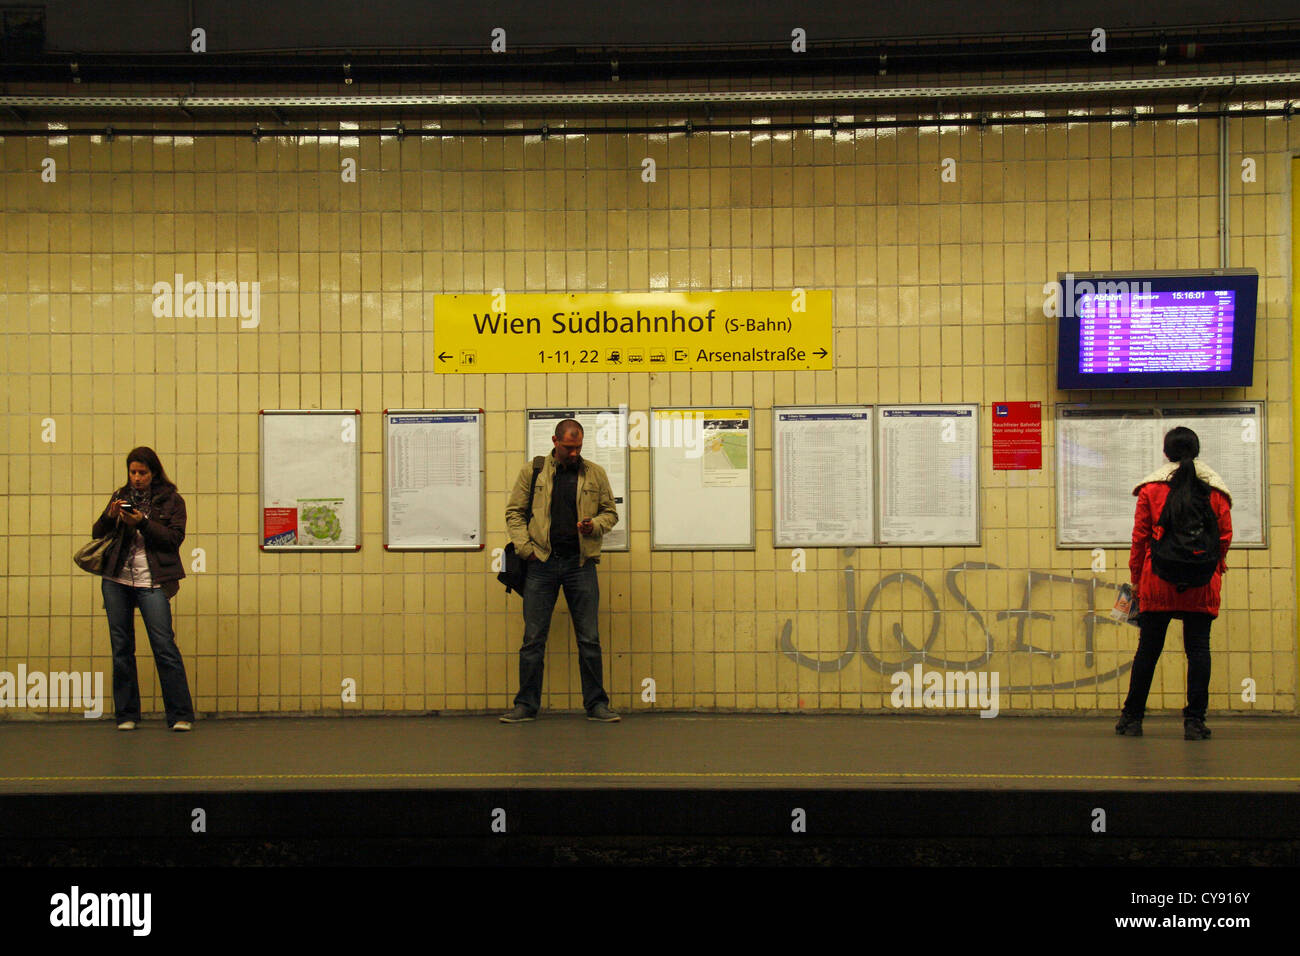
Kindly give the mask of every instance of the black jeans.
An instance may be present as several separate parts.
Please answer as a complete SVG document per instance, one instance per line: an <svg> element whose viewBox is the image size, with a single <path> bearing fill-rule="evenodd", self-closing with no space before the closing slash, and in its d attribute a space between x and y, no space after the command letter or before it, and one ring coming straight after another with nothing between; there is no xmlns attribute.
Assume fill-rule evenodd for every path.
<svg viewBox="0 0 1300 956"><path fill-rule="evenodd" d="M525 631L520 654L520 689L513 702L535 714L540 708L545 649L553 611L559 592L563 588L576 634L584 707L589 712L597 703L609 703L602 685L602 657L599 643L597 617L599 593L595 562L583 563L580 555L563 557L553 554L546 562L530 561L523 596Z"/></svg>
<svg viewBox="0 0 1300 956"><path fill-rule="evenodd" d="M1184 612L1141 612L1140 617L1140 637L1131 674L1129 694L1123 706L1123 713L1131 717L1142 718L1157 662L1162 651L1169 623L1174 618L1182 619L1185 652L1187 657L1187 705L1183 711L1184 718L1205 719L1208 705L1208 688L1211 671L1211 661L1209 645L1212 616L1206 613Z"/></svg>

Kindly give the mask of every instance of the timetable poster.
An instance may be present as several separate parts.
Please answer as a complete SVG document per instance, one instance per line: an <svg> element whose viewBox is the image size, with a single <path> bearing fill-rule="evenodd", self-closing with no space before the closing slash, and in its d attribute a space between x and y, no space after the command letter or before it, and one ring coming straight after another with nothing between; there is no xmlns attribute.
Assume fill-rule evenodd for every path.
<svg viewBox="0 0 1300 956"><path fill-rule="evenodd" d="M1247 402L1212 408L1162 408L1163 431L1180 425L1196 431L1201 444L1201 460L1220 475L1232 495L1233 547L1266 545L1264 500L1266 484L1263 472L1266 435L1263 428L1263 404Z"/></svg>
<svg viewBox="0 0 1300 956"><path fill-rule="evenodd" d="M1202 461L1221 476L1232 495L1233 547L1266 547L1263 404L1256 401L1208 406L1166 406L1139 408L1064 406L1057 409L1057 503L1058 547L1130 547L1136 504L1133 488L1145 477L1168 462L1163 453L1164 433L1179 425L1190 427L1200 437Z"/></svg>
<svg viewBox="0 0 1300 956"><path fill-rule="evenodd" d="M1163 433L1156 409L1070 408L1058 407L1057 433L1057 508L1058 544L1062 546L1126 546L1131 542L1136 500L1132 493L1137 482L1159 466L1159 449Z"/></svg>
<svg viewBox="0 0 1300 956"><path fill-rule="evenodd" d="M470 410L453 412L390 410L385 413L385 547L391 550L479 549L483 547L482 519L484 504L483 482L482 411Z"/></svg>
<svg viewBox="0 0 1300 956"><path fill-rule="evenodd" d="M630 538L628 499L628 411L625 405L621 408L532 409L527 411L527 444L529 458L552 454L554 431L559 422L572 417L582 426L584 435L582 457L599 465L607 472L618 515L616 526L603 536L601 546L603 551L628 551Z"/></svg>
<svg viewBox="0 0 1300 956"><path fill-rule="evenodd" d="M773 461L774 465L774 546L779 547L805 547L864 546L874 543L874 514L873 419L871 406L774 407Z"/></svg>
<svg viewBox="0 0 1300 956"><path fill-rule="evenodd" d="M879 540L881 544L905 545L975 545L979 543L978 405L905 405L878 407L877 448L879 459Z"/></svg>

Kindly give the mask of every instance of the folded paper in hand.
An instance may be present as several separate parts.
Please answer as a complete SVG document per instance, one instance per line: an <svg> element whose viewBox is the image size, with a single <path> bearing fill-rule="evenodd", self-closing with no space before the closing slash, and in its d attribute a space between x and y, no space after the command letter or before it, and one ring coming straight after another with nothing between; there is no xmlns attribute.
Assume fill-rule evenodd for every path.
<svg viewBox="0 0 1300 956"><path fill-rule="evenodd" d="M1126 583L1121 587L1113 608L1109 614L1110 618L1118 622L1128 623L1134 626L1140 626L1138 618L1140 612L1138 596L1133 592L1131 585Z"/></svg>

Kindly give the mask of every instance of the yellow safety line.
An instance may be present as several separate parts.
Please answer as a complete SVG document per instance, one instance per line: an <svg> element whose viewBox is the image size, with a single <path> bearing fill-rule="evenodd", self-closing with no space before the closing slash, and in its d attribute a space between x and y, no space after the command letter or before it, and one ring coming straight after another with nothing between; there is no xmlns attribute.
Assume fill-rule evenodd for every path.
<svg viewBox="0 0 1300 956"><path fill-rule="evenodd" d="M500 771L496 772L405 772L371 773L233 774L83 776L28 776L0 777L0 784L27 782L184 781L211 781L389 779L602 778L811 779L819 778L876 779L1076 780L1081 781L1235 782L1299 783L1300 776L1187 776L1165 775L992 773L926 772L758 772L542 771Z"/></svg>

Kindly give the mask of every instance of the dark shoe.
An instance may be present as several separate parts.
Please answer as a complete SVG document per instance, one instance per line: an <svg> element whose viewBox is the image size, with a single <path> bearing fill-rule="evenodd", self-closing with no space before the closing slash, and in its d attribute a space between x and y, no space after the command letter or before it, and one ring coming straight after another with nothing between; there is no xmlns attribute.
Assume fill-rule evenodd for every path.
<svg viewBox="0 0 1300 956"><path fill-rule="evenodd" d="M1198 740L1209 739L1211 736L1211 731L1205 724L1203 720L1195 718L1188 718L1184 720L1184 735L1186 740Z"/></svg>
<svg viewBox="0 0 1300 956"><path fill-rule="evenodd" d="M1116 735L1139 737L1143 735L1142 725L1143 721L1142 717L1135 718L1123 713L1115 726Z"/></svg>
<svg viewBox="0 0 1300 956"><path fill-rule="evenodd" d="M605 703L598 703L588 712L587 717L588 720L604 722L618 722L622 718Z"/></svg>
<svg viewBox="0 0 1300 956"><path fill-rule="evenodd" d="M529 711L521 705L515 705L509 713L503 715L499 718L500 722L507 723L518 723L532 721L536 720L536 714Z"/></svg>

